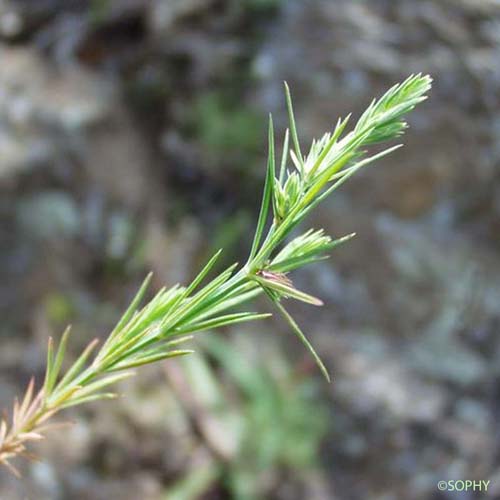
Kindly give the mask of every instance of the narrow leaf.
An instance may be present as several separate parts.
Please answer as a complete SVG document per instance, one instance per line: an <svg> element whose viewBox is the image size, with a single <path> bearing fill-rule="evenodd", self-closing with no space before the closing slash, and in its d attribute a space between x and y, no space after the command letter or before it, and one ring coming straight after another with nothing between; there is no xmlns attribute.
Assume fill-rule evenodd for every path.
<svg viewBox="0 0 500 500"><path fill-rule="evenodd" d="M312 263L327 259L329 257L326 255L309 254L296 257L294 257L278 262L269 265L268 269L272 271L284 273Z"/></svg>
<svg viewBox="0 0 500 500"><path fill-rule="evenodd" d="M31 377L26 391L22 402L19 408L19 414L23 416L27 414L32 403L35 383L34 377Z"/></svg>
<svg viewBox="0 0 500 500"><path fill-rule="evenodd" d="M115 383L126 378L129 378L135 374L132 372L128 372L105 376L89 384L84 387L77 393L77 397L80 398L85 396L90 395L98 391L103 388Z"/></svg>
<svg viewBox="0 0 500 500"><path fill-rule="evenodd" d="M213 318L193 324L189 324L182 328L176 330L175 334L183 334L217 328L237 323L262 319L269 317L271 314L262 314L247 312L242 313L237 313L225 315Z"/></svg>
<svg viewBox="0 0 500 500"><path fill-rule="evenodd" d="M118 398L117 394L109 392L101 393L89 395L81 397L77 397L68 401L61 406L61 408L67 408L71 407L85 403L92 402L98 400L108 399L108 400Z"/></svg>
<svg viewBox="0 0 500 500"><path fill-rule="evenodd" d="M48 341L47 354L46 368L44 386L45 391L47 395L50 394L49 385L50 387L50 382L52 378L52 373L54 362L54 342L52 337L49 337Z"/></svg>
<svg viewBox="0 0 500 500"><path fill-rule="evenodd" d="M296 155L300 162L302 166L302 174L303 172L303 157L301 151L296 126L291 95L289 87L287 83L288 82L284 82L286 98L290 127L292 139Z"/></svg>
<svg viewBox="0 0 500 500"><path fill-rule="evenodd" d="M151 271L146 277L138 291L127 309L109 336L104 345L103 348L113 339L118 335L123 328L129 321L132 317L136 311L144 296L148 288L152 278L153 273Z"/></svg>
<svg viewBox="0 0 500 500"><path fill-rule="evenodd" d="M286 168L287 161L289 148L289 129L287 128L285 133L282 153L279 176L279 183L282 184L284 179L284 176Z"/></svg>
<svg viewBox="0 0 500 500"><path fill-rule="evenodd" d="M95 348L100 340L95 339L89 343L82 353L77 359L59 383L57 388L64 387L70 383L79 375L81 370L85 364L92 352Z"/></svg>
<svg viewBox="0 0 500 500"><path fill-rule="evenodd" d="M194 337L191 335L187 335L167 341L165 344L166 345L170 347L171 346L178 345L185 342L192 340Z"/></svg>
<svg viewBox="0 0 500 500"><path fill-rule="evenodd" d="M248 261L253 259L257 251L262 238L268 216L270 203L273 193L273 187L275 180L275 169L274 146L274 136L272 116L270 114L269 119L268 150L268 154L267 169L262 202L257 225Z"/></svg>
<svg viewBox="0 0 500 500"><path fill-rule="evenodd" d="M53 366L51 367L51 371L50 376L46 382L45 387L45 394L48 395L51 393L59 375L62 364L66 351L67 344L71 328L72 327L68 326L63 333L58 348L57 352L54 359Z"/></svg>
<svg viewBox="0 0 500 500"><path fill-rule="evenodd" d="M273 301L280 312L304 346L308 349L318 366L324 376L329 383L330 381L330 376L324 364L319 356L316 352L312 345L302 331L293 318L288 312L282 305L279 300L272 296L270 296Z"/></svg>
<svg viewBox="0 0 500 500"><path fill-rule="evenodd" d="M215 254L208 262L196 277L185 291L183 296L189 296L196 288L212 268L218 259L221 253L222 253L222 249L219 249Z"/></svg>
<svg viewBox="0 0 500 500"><path fill-rule="evenodd" d="M160 353L148 356L142 356L133 360L129 361L124 361L113 367L108 371L116 371L125 369L129 369L141 366L174 357L182 356L194 353L194 350L174 350L169 352Z"/></svg>

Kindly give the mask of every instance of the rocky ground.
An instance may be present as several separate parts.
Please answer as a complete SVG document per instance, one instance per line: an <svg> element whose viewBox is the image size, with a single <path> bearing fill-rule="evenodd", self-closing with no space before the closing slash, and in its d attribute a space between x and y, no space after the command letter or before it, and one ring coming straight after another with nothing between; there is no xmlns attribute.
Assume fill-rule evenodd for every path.
<svg viewBox="0 0 500 500"><path fill-rule="evenodd" d="M302 350L279 320L228 334L233 357L244 355L278 382L272 392L267 378L249 395L239 375L228 376L214 364L147 368L120 389L126 396L112 404L102 403L69 412L76 425L58 432L36 449L44 461L25 466L21 482L0 471L0 499L131 499L246 498L234 484L260 483L253 497L277 499L467 499L500 497L499 443L500 357L500 206L496 200L500 185L500 4L495 0L358 1L340 0L126 0L122 1L4 0L0 2L0 336L0 406L8 406L33 373L42 376L47 337L74 323L73 353L95 336L104 336L149 268L155 272L154 286L188 280L216 247L225 246L227 261L243 259L255 219L264 169L266 112L272 111L281 132L287 123L281 81L288 80L294 94L299 127L305 141L322 134L342 115L359 112L388 86L414 72L430 72L436 81L430 101L412 114L405 148L353 180L318 211L312 223L336 236L355 231L359 235L328 260L296 275L297 283L321 296L327 305L322 310L298 307L294 310L333 372L335 382L325 388ZM453 479L490 479L489 492L437 492L437 481ZM250 420L254 446L231 447ZM193 370L203 370L210 386L184 385ZM285 446L303 437L303 454ZM223 414L206 412L222 396ZM312 421L307 410L312 403L323 416ZM274 412L261 410L272 399Z"/></svg>

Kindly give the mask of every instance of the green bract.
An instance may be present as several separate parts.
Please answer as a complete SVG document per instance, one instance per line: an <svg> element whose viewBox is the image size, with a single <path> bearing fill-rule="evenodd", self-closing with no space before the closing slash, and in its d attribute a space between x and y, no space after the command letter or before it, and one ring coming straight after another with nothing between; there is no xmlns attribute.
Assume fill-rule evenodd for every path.
<svg viewBox="0 0 500 500"><path fill-rule="evenodd" d="M402 117L425 99L431 84L430 76L416 75L393 87L378 100L374 100L350 132L345 133L350 118L340 119L332 132L313 142L306 157L301 151L289 88L285 85L290 131L285 133L283 151L277 175L276 168L273 122L269 120L268 158L265 184L257 227L247 262L238 269L236 263L202 286L208 273L214 268L221 251L216 253L188 287L176 285L169 289L163 288L144 306L140 307L151 280L151 274L147 277L131 304L96 354L97 340L91 342L76 361L64 373L62 369L69 335L69 328L63 335L57 348L49 338L45 382L36 395L31 381L22 402L15 402L10 425L4 419L0 423L0 462L16 473L9 461L18 455L26 455L27 442L40 439L51 424L46 422L63 408L95 400L116 397L107 387L133 373L130 369L164 359L188 354L193 351L178 347L192 338L189 334L232 324L262 319L270 315L253 312L234 312L235 307L264 292L313 356L325 377L329 379L327 370L300 328L284 307L283 299L290 298L321 306L321 300L295 288L287 272L325 258L327 252L354 235L333 240L321 230L312 230L288 240L292 232L316 206L361 168L397 149L399 145L388 148L372 156L368 155L364 148L399 136L407 126ZM290 135L294 150L288 148Z"/></svg>

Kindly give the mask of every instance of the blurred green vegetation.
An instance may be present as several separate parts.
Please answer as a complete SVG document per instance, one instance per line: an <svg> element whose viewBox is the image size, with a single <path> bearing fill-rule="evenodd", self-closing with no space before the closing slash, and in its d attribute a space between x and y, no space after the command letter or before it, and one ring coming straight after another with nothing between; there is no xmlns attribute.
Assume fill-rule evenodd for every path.
<svg viewBox="0 0 500 500"><path fill-rule="evenodd" d="M225 164L228 156L232 159L238 161L232 166L239 170L252 163L255 159L256 155L262 146L262 129L263 117L253 109L227 95L222 92L208 92L197 96L192 111L192 118L195 134L206 148L212 160L222 160Z"/></svg>
<svg viewBox="0 0 500 500"><path fill-rule="evenodd" d="M211 460L187 472L185 476L170 488L164 500L194 500L212 487L218 479L224 485L230 498L241 499L265 498L276 486L283 475L290 475L300 482L300 477L319 465L319 447L328 429L327 407L319 397L319 386L314 379L300 375L284 356L281 350L266 345L266 352L250 359L247 352L218 336L208 336L200 340L204 351L182 360L183 376L189 383L190 395L188 399L181 392L177 395L190 412L196 407L194 418L203 420L199 424L201 433L213 452ZM204 421L212 417L219 424L215 429Z"/></svg>
<svg viewBox="0 0 500 500"><path fill-rule="evenodd" d="M45 309L47 318L50 323L58 326L59 327L69 323L75 314L75 308L71 299L65 294L57 292L47 294L45 301Z"/></svg>

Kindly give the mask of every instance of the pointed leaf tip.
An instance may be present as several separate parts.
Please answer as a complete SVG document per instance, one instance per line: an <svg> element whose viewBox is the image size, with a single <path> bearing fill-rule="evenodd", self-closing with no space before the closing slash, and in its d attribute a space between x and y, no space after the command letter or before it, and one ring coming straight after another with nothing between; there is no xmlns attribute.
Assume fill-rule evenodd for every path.
<svg viewBox="0 0 500 500"><path fill-rule="evenodd" d="M292 330L309 352L319 368L322 374L329 383L331 380L329 373L324 364L312 345L307 338L293 318L282 304L279 299L272 290L264 289L267 295L290 326Z"/></svg>

